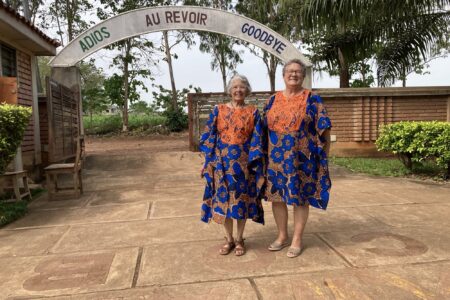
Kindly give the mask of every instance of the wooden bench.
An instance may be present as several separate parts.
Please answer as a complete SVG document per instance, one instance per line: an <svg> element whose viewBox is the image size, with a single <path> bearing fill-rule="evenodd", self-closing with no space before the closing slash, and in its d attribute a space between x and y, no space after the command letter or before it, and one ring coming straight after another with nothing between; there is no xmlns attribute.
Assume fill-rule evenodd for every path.
<svg viewBox="0 0 450 300"><path fill-rule="evenodd" d="M31 193L29 189L28 182L27 171L15 171L13 172L7 172L1 175L0 174L0 178L2 182L6 181L6 183L10 183L10 185L1 185L2 189L10 189L14 190L15 199L15 200L19 201L28 196L31 201ZM20 181L22 181L24 187L20 188ZM9 199L5 201L10 201L14 199ZM23 191L20 190L23 189Z"/></svg>
<svg viewBox="0 0 450 300"><path fill-rule="evenodd" d="M78 137L77 142L75 159L75 163L60 163L52 164L44 168L46 176L46 180L48 192L48 199L52 200L56 194L60 191L65 190L72 190L75 192L75 196L78 197L83 193L82 180L82 158L81 139ZM58 175L63 174L73 174L73 185L69 187L62 187L58 185Z"/></svg>

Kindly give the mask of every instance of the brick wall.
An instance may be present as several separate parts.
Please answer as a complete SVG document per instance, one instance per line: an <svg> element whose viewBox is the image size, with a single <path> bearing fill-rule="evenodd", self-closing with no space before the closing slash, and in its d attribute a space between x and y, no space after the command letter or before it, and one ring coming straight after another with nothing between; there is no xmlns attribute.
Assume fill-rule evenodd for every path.
<svg viewBox="0 0 450 300"><path fill-rule="evenodd" d="M354 89L324 89L314 90L323 98L333 125L332 134L336 139L331 148L333 154L345 156L368 156L377 155L374 142L378 136L378 125L407 120L433 120L446 121L450 120L450 87L415 87L413 88L376 88ZM198 139L209 113L214 105L219 102L228 101L229 96L221 93L211 93L209 94L189 94L189 102L190 150L196 150L198 145ZM269 92L258 92L247 97L248 102L254 104L261 108L270 94Z"/></svg>

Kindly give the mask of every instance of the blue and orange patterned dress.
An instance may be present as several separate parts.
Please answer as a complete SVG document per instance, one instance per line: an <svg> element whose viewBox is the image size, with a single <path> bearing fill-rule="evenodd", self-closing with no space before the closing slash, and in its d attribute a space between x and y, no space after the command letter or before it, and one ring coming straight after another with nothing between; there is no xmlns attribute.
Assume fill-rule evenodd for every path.
<svg viewBox="0 0 450 300"><path fill-rule="evenodd" d="M249 218L256 222L264 224L264 215L261 200L261 192L264 182L264 173L263 132L262 121L258 109L253 106L247 106L240 108L232 108L224 104L215 106L206 124L206 128L200 139L200 151L205 154L204 175L206 183L201 212L201 220L208 223L211 219L220 224L227 218L238 219L245 219Z"/></svg>
<svg viewBox="0 0 450 300"><path fill-rule="evenodd" d="M282 201L289 205L300 206L309 204L317 208L326 209L329 199L331 184L328 168L328 160L324 149L325 141L322 133L332 126L321 98L317 95L311 95L310 91L305 89L297 96L287 99L282 92L278 92L269 99L264 108L264 125L268 135L267 156L267 181L266 196L268 201L275 202Z"/></svg>

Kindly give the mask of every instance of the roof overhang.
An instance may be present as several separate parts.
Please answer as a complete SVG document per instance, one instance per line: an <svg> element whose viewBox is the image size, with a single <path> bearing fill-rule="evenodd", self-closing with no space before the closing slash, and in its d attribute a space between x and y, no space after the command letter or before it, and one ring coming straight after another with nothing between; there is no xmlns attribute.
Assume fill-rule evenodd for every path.
<svg viewBox="0 0 450 300"><path fill-rule="evenodd" d="M28 25L19 20L9 12L3 9L0 9L0 40L7 42L9 41L31 52L37 56L54 56L56 53L56 46L39 34Z"/></svg>

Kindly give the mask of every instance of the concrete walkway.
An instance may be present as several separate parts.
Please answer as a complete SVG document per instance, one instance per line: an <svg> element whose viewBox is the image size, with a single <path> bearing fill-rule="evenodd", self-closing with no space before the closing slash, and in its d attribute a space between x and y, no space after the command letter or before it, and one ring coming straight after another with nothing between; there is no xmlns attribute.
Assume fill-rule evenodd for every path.
<svg viewBox="0 0 450 300"><path fill-rule="evenodd" d="M204 224L198 220L204 183L199 178L201 159L198 153L188 152L186 140L179 138L124 141L108 146L108 140L88 141L87 148L88 155L84 175L85 193L81 199L62 199L49 202L44 196L31 204L28 215L0 230L0 299L21 299L54 297L60 299L450 299L450 184L435 184L403 179L371 177L351 174L339 168L332 168L333 183L331 203L326 213L312 208L304 239L305 249L300 257L293 259L286 258L286 250L275 253L266 250L267 245L275 238L276 230L270 207L265 205L267 225L263 226L249 221L246 230L247 255L241 257L217 255L217 250L223 239L222 228L216 224Z"/></svg>

